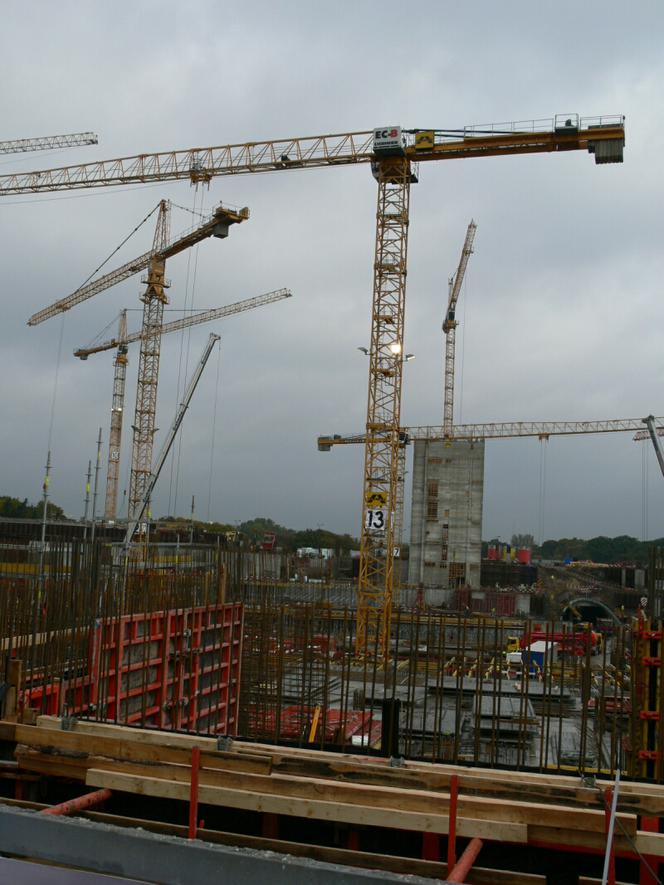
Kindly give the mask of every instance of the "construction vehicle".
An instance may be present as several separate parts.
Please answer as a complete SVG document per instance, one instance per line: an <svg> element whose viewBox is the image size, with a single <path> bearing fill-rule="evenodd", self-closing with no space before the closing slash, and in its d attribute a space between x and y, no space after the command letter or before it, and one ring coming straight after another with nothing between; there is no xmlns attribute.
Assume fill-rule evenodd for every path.
<svg viewBox="0 0 664 885"><path fill-rule="evenodd" d="M460 129L403 129L399 126L380 127L369 131L267 141L150 154L17 175L0 176L0 196L184 179L194 183L209 183L214 176L275 171L293 171L316 167L370 164L378 183L371 330L369 354L369 381L364 462L356 650L360 657L372 649L386 658L389 646L394 572L394 531L399 478L399 446L410 185L418 180L417 163L437 160L585 150L594 155L596 164L622 163L624 143L624 120L623 116L582 118L572 113L544 120L471 126ZM145 476L145 452L149 442L146 437L138 451L143 453L133 468L136 477Z"/></svg>

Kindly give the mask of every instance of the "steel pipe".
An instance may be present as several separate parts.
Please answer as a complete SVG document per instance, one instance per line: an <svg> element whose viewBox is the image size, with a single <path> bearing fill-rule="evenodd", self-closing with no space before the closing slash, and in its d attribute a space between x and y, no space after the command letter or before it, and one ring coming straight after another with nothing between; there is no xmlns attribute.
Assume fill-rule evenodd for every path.
<svg viewBox="0 0 664 885"><path fill-rule="evenodd" d="M466 878L483 846L483 841L476 837L471 840L454 867L450 873L448 873L446 881L449 883L460 883L460 885L465 882Z"/></svg>
<svg viewBox="0 0 664 885"><path fill-rule="evenodd" d="M66 815L85 810L100 804L110 798L112 794L111 789L101 789L44 809L39 813L47 815Z"/></svg>

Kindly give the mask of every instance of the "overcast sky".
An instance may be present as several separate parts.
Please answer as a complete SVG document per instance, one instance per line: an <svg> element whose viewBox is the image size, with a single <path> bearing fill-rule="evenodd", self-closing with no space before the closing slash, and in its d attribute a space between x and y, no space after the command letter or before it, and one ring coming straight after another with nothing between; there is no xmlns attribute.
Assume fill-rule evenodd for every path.
<svg viewBox="0 0 664 885"><path fill-rule="evenodd" d="M90 130L99 134L98 147L1 157L0 174L161 150L370 129L382 124L453 129L467 124L551 117L556 113L625 114L628 134L624 165L598 166L583 152L424 164L411 198L406 350L417 355L405 368L403 420L407 425L442 422L442 315L469 218L479 224L459 311L456 421L585 420L664 414L663 298L664 8L661 2L608 3L604 0L480 0L471 4L424 0L408 9L402 2L211 2L6 2L0 39L0 140ZM211 330L222 335L220 363L213 355L185 421L180 457L161 479L152 512L187 514L194 494L197 516L232 522L266 515L285 525L359 533L362 482L362 449L345 447L323 455L315 449L319 432L362 432L366 416L367 360L356 348L369 342L376 186L367 165L292 173L215 179L206 192L185 183L0 198L2 261L0 494L39 499L47 450L56 370L58 379L52 434L52 499L73 516L82 515L86 468L102 426L105 467L113 372L111 351L80 363L71 351L89 342L127 306L132 330L140 324L138 276L33 329L25 325L29 315L78 287L162 197L204 211L220 201L251 208L251 217L224 241L210 240L169 262L171 308L216 306L288 286L294 298L163 340L156 451L176 408L178 376L195 364ZM664 485L650 447L625 435L553 439L544 447L534 439L487 442L483 538L527 531L545 536L664 535ZM122 476L126 484L138 351L130 349ZM116 255L109 268L149 249L154 231L152 219ZM172 230L189 226L191 215L174 209ZM98 509L103 509L104 469Z"/></svg>

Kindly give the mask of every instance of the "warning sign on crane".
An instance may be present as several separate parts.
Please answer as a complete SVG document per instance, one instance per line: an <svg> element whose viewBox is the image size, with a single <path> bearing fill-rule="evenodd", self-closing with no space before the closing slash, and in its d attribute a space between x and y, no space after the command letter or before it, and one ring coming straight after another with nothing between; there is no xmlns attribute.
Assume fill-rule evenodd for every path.
<svg viewBox="0 0 664 885"><path fill-rule="evenodd" d="M384 507L387 503L388 495L386 491L369 490L366 494L365 500L367 508L373 508Z"/></svg>

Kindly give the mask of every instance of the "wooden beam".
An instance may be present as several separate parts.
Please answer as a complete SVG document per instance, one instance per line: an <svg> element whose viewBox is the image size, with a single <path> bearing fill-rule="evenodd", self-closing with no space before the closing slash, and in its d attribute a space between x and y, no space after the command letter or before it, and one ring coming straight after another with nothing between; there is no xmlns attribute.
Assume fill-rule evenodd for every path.
<svg viewBox="0 0 664 885"><path fill-rule="evenodd" d="M250 791L199 785L199 803L341 823L446 834L448 830L447 815L408 811L396 811L392 808L356 805L324 800L256 793ZM189 795L189 784L154 778L89 768L86 777L86 784L135 794L186 801ZM507 841L524 842L527 837L527 827L521 824L476 820L458 817L457 832L460 836L479 836L494 841Z"/></svg>

